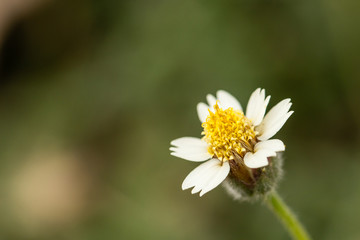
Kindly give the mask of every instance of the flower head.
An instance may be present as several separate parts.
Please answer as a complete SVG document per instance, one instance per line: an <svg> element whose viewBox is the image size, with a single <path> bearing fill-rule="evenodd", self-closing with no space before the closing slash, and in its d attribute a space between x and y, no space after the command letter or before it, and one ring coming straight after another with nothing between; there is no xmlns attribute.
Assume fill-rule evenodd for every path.
<svg viewBox="0 0 360 240"><path fill-rule="evenodd" d="M255 188L258 181L265 172L263 168L269 165L271 158L276 156L277 152L284 151L285 147L282 141L277 139L271 139L281 128L294 111L289 111L292 103L289 98L280 102L271 109L264 118L266 108L270 100L270 96L265 98L265 90L258 88L251 94L247 107L245 115L240 104L232 95L225 91L221 90L217 92L216 98L212 94L207 95L207 99L208 105L200 102L197 106L198 115L203 127L202 138L188 137L179 138L172 141L170 150L172 155L191 161L199 162L206 161L193 170L185 179L182 185L183 190L193 187L192 193L200 192L200 196L213 189L228 177L236 180L239 184L247 186L250 190Z"/></svg>

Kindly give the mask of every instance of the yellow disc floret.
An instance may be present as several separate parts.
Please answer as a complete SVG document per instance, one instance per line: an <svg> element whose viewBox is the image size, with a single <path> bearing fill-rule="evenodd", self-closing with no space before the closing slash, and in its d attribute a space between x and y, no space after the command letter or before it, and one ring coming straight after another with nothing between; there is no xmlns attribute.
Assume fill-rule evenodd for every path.
<svg viewBox="0 0 360 240"><path fill-rule="evenodd" d="M209 144L208 152L222 161L226 161L234 159L234 154L239 154L242 158L247 150L252 150L255 140L256 133L250 120L245 116L243 112L232 108L228 108L224 110L219 107L217 103L214 106L214 112L209 110L209 114L206 120L202 125L203 129L204 140Z"/></svg>

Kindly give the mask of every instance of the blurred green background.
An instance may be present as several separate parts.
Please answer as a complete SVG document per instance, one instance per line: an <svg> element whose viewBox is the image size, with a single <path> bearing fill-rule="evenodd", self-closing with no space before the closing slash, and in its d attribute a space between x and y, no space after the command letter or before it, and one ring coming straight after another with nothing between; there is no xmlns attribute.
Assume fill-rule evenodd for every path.
<svg viewBox="0 0 360 240"><path fill-rule="evenodd" d="M170 140L184 136L200 136L201 128L196 112L196 103L204 101L207 93L214 93L219 89L227 90L239 99L244 107L253 90L262 86L271 96L270 107L286 97L292 98L295 113L276 136L286 143L284 178L278 190L304 223L314 239L360 239L360 151L359 147L360 119L360 66L359 1L313 0L297 1L275 0L209 1L199 0L165 1L27 0L16 4L11 0L0 0L0 140L0 240L23 240L175 239L290 239L284 229L264 205L234 202L220 187L200 198L180 189L182 180L197 164L169 156Z"/></svg>

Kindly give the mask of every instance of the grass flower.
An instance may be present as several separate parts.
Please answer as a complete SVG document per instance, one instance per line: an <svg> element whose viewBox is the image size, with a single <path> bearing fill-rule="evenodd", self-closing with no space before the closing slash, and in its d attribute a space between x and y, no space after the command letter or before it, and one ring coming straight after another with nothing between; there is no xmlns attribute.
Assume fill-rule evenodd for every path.
<svg viewBox="0 0 360 240"><path fill-rule="evenodd" d="M278 153L285 150L285 146L280 139L271 139L282 127L294 111L289 111L292 104L290 99L284 99L277 104L265 115L270 96L266 97L264 89L257 88L251 95L245 113L237 99L225 91L219 90L215 96L207 94L207 104L200 102L197 106L198 115L203 127L202 138L190 137L184 137L173 140L170 147L171 155L191 161L198 162L204 162L189 173L181 185L183 190L193 188L191 193L198 193L202 196L224 182L224 186L228 193L236 199L253 200L262 200L279 218L294 240L309 240L310 237L301 223L277 193L275 189L282 173L282 160Z"/></svg>
<svg viewBox="0 0 360 240"><path fill-rule="evenodd" d="M235 179L240 183L253 188L265 170L264 167L268 166L271 162L271 158L276 156L278 152L286 150L282 141L278 139L271 139L282 127L289 117L292 115L293 111L289 111L292 104L290 99L285 99L281 101L276 105L265 115L266 109L271 96L265 96L265 90L258 88L251 95L246 109L246 113L244 113L239 101L228 92L221 90L217 92L216 97L210 94L207 95L207 104L201 102L197 106L197 112L203 128L202 138L190 137L184 137L173 140L170 147L171 155L187 160L197 162L204 162L193 170L185 179L182 184L182 190L192 188L192 194L200 192L200 197L215 188L228 177Z"/></svg>

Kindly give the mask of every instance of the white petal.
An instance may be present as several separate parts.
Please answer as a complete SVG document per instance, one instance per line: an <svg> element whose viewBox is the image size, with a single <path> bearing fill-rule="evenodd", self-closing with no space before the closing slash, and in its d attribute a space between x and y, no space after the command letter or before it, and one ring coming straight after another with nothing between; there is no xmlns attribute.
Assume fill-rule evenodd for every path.
<svg viewBox="0 0 360 240"><path fill-rule="evenodd" d="M203 104L202 102L197 105L197 110L198 116L200 120L202 123L206 121L206 119L209 114L208 110L209 108L209 106L204 103Z"/></svg>
<svg viewBox="0 0 360 240"><path fill-rule="evenodd" d="M264 119L264 123L270 124L275 122L285 114L288 112L292 104L290 99L284 99L273 107L267 114Z"/></svg>
<svg viewBox="0 0 360 240"><path fill-rule="evenodd" d="M258 99L258 97L260 94L261 89L259 88L257 88L251 95L248 102L246 109L246 115L248 118L252 118L253 114L254 116L254 111L256 103Z"/></svg>
<svg viewBox="0 0 360 240"><path fill-rule="evenodd" d="M190 137L184 137L172 141L171 144L177 147L170 147L171 153L171 155L191 161L199 162L207 160L211 158L212 156L207 150L208 146L206 142L198 138Z"/></svg>
<svg viewBox="0 0 360 240"><path fill-rule="evenodd" d="M207 185L209 181L213 178L214 172L217 168L217 164L216 164L211 167L205 172L204 172L202 177L199 179L194 187L191 192L193 194L200 192L205 185ZM218 159L217 161L219 162Z"/></svg>
<svg viewBox="0 0 360 240"><path fill-rule="evenodd" d="M207 152L207 148L191 147L169 147L170 151L177 153L184 154L194 154L205 153Z"/></svg>
<svg viewBox="0 0 360 240"><path fill-rule="evenodd" d="M214 159L216 164L211 166L206 172L203 172L203 175L200 180L198 180L195 186L192 190L191 193L193 194L197 193L201 190L200 197L207 192L211 190L217 186L225 179L228 174L230 170L230 166L228 162L222 164L218 159Z"/></svg>
<svg viewBox="0 0 360 240"><path fill-rule="evenodd" d="M252 121L254 126L255 126L259 125L262 121L268 104L270 99L269 95L265 100L265 90L263 89L257 88L252 94L249 100L246 110L246 116Z"/></svg>
<svg viewBox="0 0 360 240"><path fill-rule="evenodd" d="M206 97L206 98L208 102L208 106L209 104L210 108L214 106L215 105L217 100L216 99L212 94L208 94Z"/></svg>
<svg viewBox="0 0 360 240"><path fill-rule="evenodd" d="M276 152L285 150L285 146L284 146L283 142L277 139L273 139L271 140L263 141L256 144L254 148L255 153L251 153L251 152L247 153L244 158L245 165L251 168L256 168L263 167L267 165L268 165L268 157L271 157L276 156Z"/></svg>
<svg viewBox="0 0 360 240"><path fill-rule="evenodd" d="M204 195L206 192L210 191L220 184L227 176L230 170L230 166L228 162L221 163L218 159L212 159L202 164L193 170L185 179L182 185L182 189L184 190L189 188L194 187L191 192L193 194L201 191L200 196Z"/></svg>
<svg viewBox="0 0 360 240"><path fill-rule="evenodd" d="M171 152L170 154L176 157L177 157L190 161L197 162L201 162L210 159L212 156L210 154L206 153L192 154L188 154L176 152Z"/></svg>
<svg viewBox="0 0 360 240"><path fill-rule="evenodd" d="M280 130L287 120L294 112L295 111L290 111L281 118L275 124L267 126L265 130L262 135L258 137L258 139L263 141L264 140L270 139L272 137Z"/></svg>
<svg viewBox="0 0 360 240"><path fill-rule="evenodd" d="M193 137L183 137L176 139L172 141L171 142L170 144L177 147L189 147L198 146L202 146L206 147L207 145L207 143L199 138Z"/></svg>
<svg viewBox="0 0 360 240"><path fill-rule="evenodd" d="M266 156L264 155L263 155L260 151L256 153L252 153L250 152L245 155L244 160L245 165L250 168L260 168L268 165L268 160Z"/></svg>
<svg viewBox="0 0 360 240"><path fill-rule="evenodd" d="M275 157L277 155L276 152L269 149L262 149L260 150L259 150L256 152L255 153L256 156L260 156L260 155L267 158L270 157Z"/></svg>
<svg viewBox="0 0 360 240"><path fill-rule="evenodd" d="M218 167L216 175L214 175L212 179L208 182L206 186L203 187L200 193L200 197L204 195L206 193L210 191L216 187L225 180L225 179L228 175L230 171L230 165L228 161L225 161L220 168Z"/></svg>
<svg viewBox="0 0 360 240"><path fill-rule="evenodd" d="M200 182L203 177L208 175L208 170L213 166L217 165L219 162L219 160L215 159L211 159L203 163L190 172L184 180L182 184L182 189L185 190L194 186Z"/></svg>
<svg viewBox="0 0 360 240"><path fill-rule="evenodd" d="M270 138L276 134L281 128L289 117L290 117L293 112L293 111L288 112L292 104L290 99L286 99L280 102L269 111L265 117L262 122L256 129L259 133L258 139L261 140L266 140Z"/></svg>
<svg viewBox="0 0 360 240"><path fill-rule="evenodd" d="M275 152L281 151L283 151L285 150L285 146L283 142L281 140L275 139L270 139L272 140L262 141L256 144L254 148L255 152L262 150L266 150L264 149Z"/></svg>
<svg viewBox="0 0 360 240"><path fill-rule="evenodd" d="M219 90L218 92L217 90L217 97L220 103L221 103L221 107L224 109L231 107L235 110L238 110L243 111L241 106L238 100L229 93L223 90Z"/></svg>

